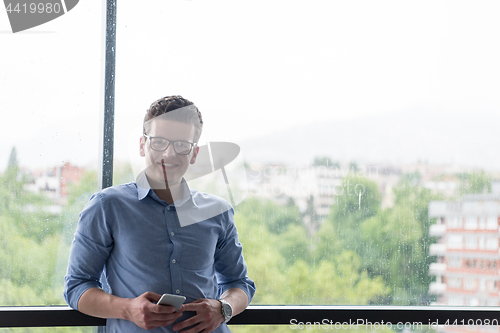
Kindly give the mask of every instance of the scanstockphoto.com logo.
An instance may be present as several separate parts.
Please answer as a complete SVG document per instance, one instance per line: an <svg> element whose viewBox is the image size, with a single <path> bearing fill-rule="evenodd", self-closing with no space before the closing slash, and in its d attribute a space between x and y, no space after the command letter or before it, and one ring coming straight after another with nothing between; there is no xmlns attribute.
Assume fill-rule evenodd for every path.
<svg viewBox="0 0 500 333"><path fill-rule="evenodd" d="M55 19L65 14L72 9L78 4L79 0L28 1L22 1L4 0L4 3L10 23L13 34L14 33L26 30L38 26Z"/></svg>

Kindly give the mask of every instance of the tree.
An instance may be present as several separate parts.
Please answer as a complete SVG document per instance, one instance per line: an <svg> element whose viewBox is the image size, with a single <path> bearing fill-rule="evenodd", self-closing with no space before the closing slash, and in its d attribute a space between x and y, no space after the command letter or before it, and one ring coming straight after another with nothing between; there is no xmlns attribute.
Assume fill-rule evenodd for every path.
<svg viewBox="0 0 500 333"><path fill-rule="evenodd" d="M301 215L299 209L294 203L295 202L289 200L287 205L283 206L276 204L270 200L262 200L255 198L248 198L238 206L238 212L242 214L255 215L257 213L264 222L268 230L273 233L278 234L285 232L290 225L301 225Z"/></svg>
<svg viewBox="0 0 500 333"><path fill-rule="evenodd" d="M33 194L24 189L24 179L17 176L17 166L11 165L0 177L0 182L2 186L0 192L0 258L1 263L0 270L0 291L0 305L27 305L26 301L31 305L63 304L62 296L62 282L54 285L54 281L62 281L63 277L56 274L59 250L63 247L60 236L61 228L60 220L54 215L43 208L52 202L42 195ZM69 247L62 249L67 254Z"/></svg>
<svg viewBox="0 0 500 333"><path fill-rule="evenodd" d="M429 266L433 258L427 255L431 241L429 234L430 222L428 216L428 204L433 198L429 190L419 187L414 181L414 177L402 177L398 185L394 190L396 199L394 207L383 211L362 223L361 228L361 242L365 245L358 251L364 262L362 267L366 269L371 276L383 276L386 283L392 290L390 297L379 302L397 305L428 305L431 300L428 295L428 290L431 279L429 275Z"/></svg>
<svg viewBox="0 0 500 333"><path fill-rule="evenodd" d="M458 176L461 181L460 186L460 191L461 195L476 194L491 193L491 188L492 176L482 171L480 172L465 173L458 175Z"/></svg>
<svg viewBox="0 0 500 333"><path fill-rule="evenodd" d="M360 271L366 271L370 278L382 278L385 285L390 288L391 292L372 301L378 304L413 305L429 304L428 289L431 278L428 273L432 258L427 255L431 240L429 236L430 222L428 216L428 205L432 197L430 191L419 186L420 174L403 175L394 190L396 199L394 207L384 210L380 209L381 198L375 183L365 178L349 176L343 180L343 192L337 196L328 220L319 231L315 259L333 261L346 250L354 251L360 258ZM362 193L360 202L359 193Z"/></svg>
<svg viewBox="0 0 500 333"><path fill-rule="evenodd" d="M311 195L307 198L306 205L306 209L302 215L302 220L308 231L309 236L310 235L314 234L317 230L319 226L319 222L320 222L318 217L316 214L316 210L314 202L314 197L315 196Z"/></svg>
<svg viewBox="0 0 500 333"><path fill-rule="evenodd" d="M8 164L7 168L11 168L13 167L18 168L17 152L16 147L13 147L11 150L10 156L9 157Z"/></svg>
<svg viewBox="0 0 500 333"><path fill-rule="evenodd" d="M384 286L381 277L371 278L360 266L361 261L356 253L337 248L333 252L339 249L339 254L318 256L317 246L318 237L308 237L303 225L291 224L283 231L278 234L270 231L266 226L270 223L266 220L273 217L256 204L259 200L253 199L245 202L246 206L239 210L235 217L249 272L249 276L253 278L260 291L255 296L253 304L368 304L369 300L385 296L389 290ZM260 207L272 206L279 208L273 202L260 200ZM328 253L332 252L330 248Z"/></svg>
<svg viewBox="0 0 500 333"><path fill-rule="evenodd" d="M366 178L350 175L343 179L341 190L338 191L327 222L333 225L336 235L336 239L341 240L343 248L356 251L356 249L359 245L359 235L361 222L375 215L379 212L381 203L381 196L378 190L376 183Z"/></svg>

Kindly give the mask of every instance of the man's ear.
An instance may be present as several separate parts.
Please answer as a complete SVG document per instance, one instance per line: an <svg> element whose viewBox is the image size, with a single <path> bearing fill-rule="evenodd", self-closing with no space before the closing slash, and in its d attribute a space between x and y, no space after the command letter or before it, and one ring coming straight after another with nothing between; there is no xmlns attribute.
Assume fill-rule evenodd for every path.
<svg viewBox="0 0 500 333"><path fill-rule="evenodd" d="M141 157L145 157L145 147L146 141L144 136L143 135L140 139L140 148L139 152Z"/></svg>
<svg viewBox="0 0 500 333"><path fill-rule="evenodd" d="M190 164L194 164L196 160L199 150L199 148L197 145L193 150L193 155L190 160Z"/></svg>

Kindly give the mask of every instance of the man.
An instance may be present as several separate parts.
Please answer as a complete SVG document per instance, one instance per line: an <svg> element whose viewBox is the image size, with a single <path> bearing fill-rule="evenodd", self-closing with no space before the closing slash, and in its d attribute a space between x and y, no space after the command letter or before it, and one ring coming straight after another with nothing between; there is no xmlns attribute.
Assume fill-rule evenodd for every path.
<svg viewBox="0 0 500 333"><path fill-rule="evenodd" d="M197 144L201 134L203 121L200 113L193 103L179 96L169 96L161 99L152 104L145 116L143 129L144 133L140 140L140 155L145 158L147 167L134 183L111 187L93 195L81 214L70 255L64 295L70 306L89 315L107 319L107 332L141 332L145 329L157 332L230 332L226 324L230 317L244 311L255 293L255 285L248 277L233 217L234 212L229 204L221 198L189 189L183 177L190 164L195 164L199 149ZM173 306L156 304L163 293L186 296L186 301L177 312ZM183 223L176 211L181 209L197 216L197 223ZM99 280L103 271L110 288L109 294L104 291Z"/></svg>

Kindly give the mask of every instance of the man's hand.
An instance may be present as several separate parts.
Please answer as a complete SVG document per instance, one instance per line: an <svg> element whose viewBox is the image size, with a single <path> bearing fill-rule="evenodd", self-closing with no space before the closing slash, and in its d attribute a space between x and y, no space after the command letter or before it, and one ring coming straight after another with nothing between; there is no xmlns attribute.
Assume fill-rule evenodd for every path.
<svg viewBox="0 0 500 333"><path fill-rule="evenodd" d="M159 327L167 326L171 324L182 315L182 311L175 312L175 308L172 306L156 304L152 302L158 302L161 297L161 295L151 292L147 292L133 299L131 299L125 311L125 319L133 322L138 326L144 329L148 330Z"/></svg>
<svg viewBox="0 0 500 333"><path fill-rule="evenodd" d="M221 304L218 300L210 299L199 299L194 302L182 305L179 311L192 311L196 312L196 315L173 326L174 331L179 331L189 326L197 325L190 329L182 332L184 333L211 332L221 325L225 321L221 311Z"/></svg>

